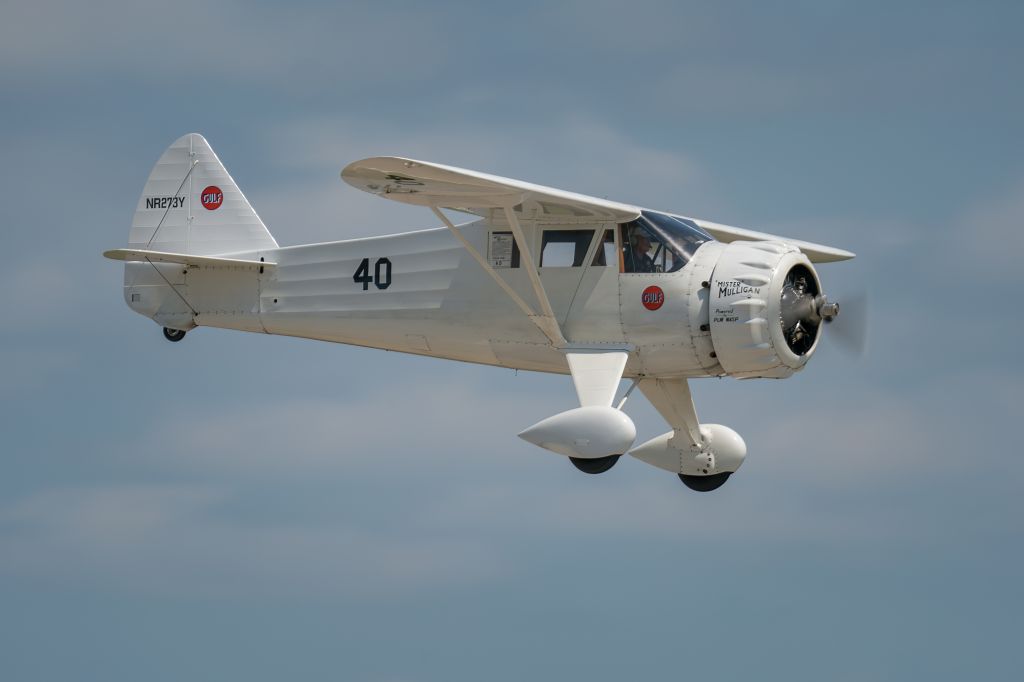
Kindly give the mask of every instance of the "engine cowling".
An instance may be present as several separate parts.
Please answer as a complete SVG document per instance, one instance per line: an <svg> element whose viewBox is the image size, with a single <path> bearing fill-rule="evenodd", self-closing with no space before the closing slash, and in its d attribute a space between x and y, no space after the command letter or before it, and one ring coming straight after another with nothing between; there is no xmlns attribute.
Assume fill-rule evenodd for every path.
<svg viewBox="0 0 1024 682"><path fill-rule="evenodd" d="M710 282L710 333L717 358L726 374L742 378L784 378L803 368L812 355L820 338L822 306L827 305L816 273L808 258L795 247L781 242L761 241L753 242L737 241L728 244L719 257Z"/></svg>

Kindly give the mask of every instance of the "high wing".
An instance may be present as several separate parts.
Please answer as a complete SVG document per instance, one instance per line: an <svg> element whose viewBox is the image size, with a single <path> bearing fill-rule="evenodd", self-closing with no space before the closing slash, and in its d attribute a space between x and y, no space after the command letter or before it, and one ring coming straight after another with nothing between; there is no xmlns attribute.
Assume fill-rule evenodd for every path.
<svg viewBox="0 0 1024 682"><path fill-rule="evenodd" d="M361 190L403 203L456 210L488 217L492 209L510 208L519 205L538 208L542 214L559 217L606 220L623 223L636 219L640 214L639 207L464 169L399 157L376 157L353 162L341 171L343 181Z"/></svg>
<svg viewBox="0 0 1024 682"><path fill-rule="evenodd" d="M515 180L437 164L398 157L374 157L351 163L341 173L342 180L357 188L398 202L430 207L480 265L557 348L565 348L567 344L551 306L519 221L516 209L535 210L535 217L546 216L560 220L630 222L641 215L638 207ZM504 279L465 238L443 212L443 208L473 213L489 219L498 211L504 214L519 250L539 307L537 311L511 288Z"/></svg>
<svg viewBox="0 0 1024 682"><path fill-rule="evenodd" d="M342 179L354 187L373 194L404 203L436 208L447 208L489 217L491 211L521 205L539 210L539 215L554 217L609 220L620 223L630 222L640 216L640 207L460 168L400 157L373 157L351 163L340 172ZM856 255L846 250L796 239L690 218L716 239L726 243L738 240L775 240L787 242L801 249L812 262L830 262L851 259Z"/></svg>
<svg viewBox="0 0 1024 682"><path fill-rule="evenodd" d="M739 240L760 241L782 241L797 247L814 263L819 263L841 261L855 258L855 253L846 250L819 244L772 234L724 225L704 220L690 218L718 241L725 243Z"/></svg>

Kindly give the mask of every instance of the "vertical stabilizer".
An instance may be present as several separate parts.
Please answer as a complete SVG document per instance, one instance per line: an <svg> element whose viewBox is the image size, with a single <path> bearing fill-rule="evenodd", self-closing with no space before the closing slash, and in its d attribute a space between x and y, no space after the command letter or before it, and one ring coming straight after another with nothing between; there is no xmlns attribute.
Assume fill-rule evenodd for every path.
<svg viewBox="0 0 1024 682"><path fill-rule="evenodd" d="M212 255L277 248L276 242L202 135L191 133L178 139L160 157L150 174L136 208L129 238L129 248L144 249L198 255Z"/></svg>

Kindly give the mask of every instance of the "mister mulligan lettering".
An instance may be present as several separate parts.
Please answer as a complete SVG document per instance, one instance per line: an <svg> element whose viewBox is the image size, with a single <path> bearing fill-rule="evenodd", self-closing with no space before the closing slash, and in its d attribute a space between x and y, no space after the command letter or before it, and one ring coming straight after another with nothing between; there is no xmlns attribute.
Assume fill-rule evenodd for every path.
<svg viewBox="0 0 1024 682"><path fill-rule="evenodd" d="M146 209L156 209L179 208L184 206L185 197L181 196L167 196L163 197L146 197Z"/></svg>
<svg viewBox="0 0 1024 682"><path fill-rule="evenodd" d="M741 294L760 294L760 287L754 287L747 285L739 281L733 280L731 281L722 281L718 283L719 288L718 295L719 298L726 298Z"/></svg>

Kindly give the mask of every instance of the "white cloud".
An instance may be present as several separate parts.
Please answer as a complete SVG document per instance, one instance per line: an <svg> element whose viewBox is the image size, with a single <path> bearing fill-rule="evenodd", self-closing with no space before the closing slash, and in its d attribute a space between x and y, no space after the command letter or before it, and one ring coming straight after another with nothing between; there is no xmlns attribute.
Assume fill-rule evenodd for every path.
<svg viewBox="0 0 1024 682"><path fill-rule="evenodd" d="M436 218L428 210L385 201L345 185L338 176L337 171L324 171L314 177L282 178L282 184L256 189L247 193L256 210L281 246L368 237L438 226ZM476 218L469 216L455 221L463 222Z"/></svg>
<svg viewBox="0 0 1024 682"><path fill-rule="evenodd" d="M81 362L79 353L67 348L48 349L36 347L32 348L0 347L2 358L0 365L4 378L0 382L0 395L6 398L23 397L38 390L52 388L51 379L63 372L77 368Z"/></svg>
<svg viewBox="0 0 1024 682"><path fill-rule="evenodd" d="M795 215L789 218L769 220L757 225L743 225L748 228L797 239L849 249L859 254L870 255L886 249L905 250L918 245L927 234L927 230L911 223L881 216L859 219L826 215L818 216Z"/></svg>
<svg viewBox="0 0 1024 682"><path fill-rule="evenodd" d="M273 164L282 169L277 175L280 186L247 190L249 197L281 243L333 240L435 226L438 221L425 209L397 205L359 192L340 181L338 174L347 163L370 156L399 155L453 165L621 201L697 213L713 212L720 202L708 179L694 161L686 156L641 144L588 115L559 115L542 128L503 126L499 134L494 128L467 125L419 127L411 131L384 125L375 120L302 119L270 130L261 138L270 141Z"/></svg>
<svg viewBox="0 0 1024 682"><path fill-rule="evenodd" d="M810 479L798 483L762 473L771 462L761 462L760 473L740 470L722 489L705 495L686 489L675 477L625 456L610 473L598 478L570 472L526 482L481 483L452 490L413 516L415 525L426 533L447 532L512 539L523 536L579 546L595 541L606 543L633 541L666 543L666 547L688 542L701 547L747 546L753 551L764 546L815 544L839 552L859 552L896 543L925 545L942 539L945 531L930 518L921 519L919 509L906 510L875 502L865 504L863 481L856 497L835 496L837 487L817 486Z"/></svg>
<svg viewBox="0 0 1024 682"><path fill-rule="evenodd" d="M1021 266L1020 256L1024 251L1024 181L1017 181L1004 191L977 203L966 211L956 224L956 229L952 236L958 248L962 247L973 260L972 264L977 268L974 274L1001 281L1012 280L1019 281Z"/></svg>
<svg viewBox="0 0 1024 682"><path fill-rule="evenodd" d="M106 544L137 541L159 529L172 525L207 508L225 497L222 493L210 488L165 485L161 486L130 485L93 488L48 490L14 503L0 516L0 520L32 528L38 532L82 538L88 537L99 544Z"/></svg>
<svg viewBox="0 0 1024 682"><path fill-rule="evenodd" d="M49 327L66 324L67 315L73 314L85 299L85 293L62 256L51 252L46 258L18 261L0 276L0 289L14 294L8 298L6 314L17 329Z"/></svg>
<svg viewBox="0 0 1024 682"><path fill-rule="evenodd" d="M501 574L500 557L472 539L451 538L445 534L411 537L366 531L355 519L318 527L272 524L260 526L233 521L217 507L233 498L227 492L201 487L131 485L122 487L68 489L44 491L0 510L0 573L75 584L115 584L121 589L170 594L336 594L350 596L399 596L414 591L467 581L490 580Z"/></svg>
<svg viewBox="0 0 1024 682"><path fill-rule="evenodd" d="M762 448L759 456L769 463L770 477L826 488L844 489L878 480L895 480L918 472L933 475L942 467L947 471L958 463L935 457L942 435L932 424L934 417L915 407L877 395L855 405L841 399L827 404L803 404L793 412L782 411L773 413L772 426L757 435Z"/></svg>
<svg viewBox="0 0 1024 682"><path fill-rule="evenodd" d="M568 408L571 389L566 378L565 397L537 395L531 401L470 385L441 382L392 382L344 387L338 400L308 399L289 396L254 404L242 404L213 411L203 402L162 413L146 440L155 446L141 453L136 442L122 444L125 460L138 462L140 457L160 466L203 472L208 475L226 471L232 476L313 479L325 472L373 470L401 472L446 469L493 449L497 441L505 448L528 447L515 438L516 433L543 417Z"/></svg>
<svg viewBox="0 0 1024 682"><path fill-rule="evenodd" d="M270 82L282 93L295 84L321 83L336 88L347 84L373 81L382 72L411 79L430 73L446 55L445 41L435 39L434 13L414 6L400 8L402 21L394 21L399 10L379 5L327 5L300 9L233 2L208 3L197 0L183 0L172 5L149 1L99 0L87 4L63 1L42 3L18 1L6 3L0 29L0 77L9 82L32 83L42 77L71 80L75 75L91 77L100 72L116 78L127 74L170 89L187 84L211 86L226 79L265 85ZM388 49L381 49L381 38L386 34Z"/></svg>
<svg viewBox="0 0 1024 682"><path fill-rule="evenodd" d="M842 552L941 542L956 526L927 506L903 504L902 487L923 480L942 487L966 466L1021 478L1020 464L1004 462L1006 451L970 451L934 424L950 416L929 404L911 405L875 394L862 402L850 396L817 406L804 403L796 413L769 409L759 420L767 425L746 434L752 446L749 462L724 488L709 495L689 492L673 476L626 457L608 474L596 478L575 472L562 458L517 443L514 430L561 407L568 395L550 394L551 382L537 380L532 400L466 385L415 385L394 393L366 393L364 402L284 399L210 414L205 404L166 414L154 433L131 444L134 470L207 482L176 485L139 484L43 490L0 508L0 574L101 584L150 593L371 595L396 597L466 581L488 583L525 569L533 560L510 551L521 540L577 547L626 539L721 546L812 543ZM357 478L367 497L346 505L320 502L290 521L288 509L258 516L243 511L248 504L266 504L262 485L286 486L298 497L343 475L349 491ZM993 528L1007 523L989 508L971 512ZM1012 381L993 388L1001 399L1014 396ZM645 407L636 417L646 423L651 410Z"/></svg>

